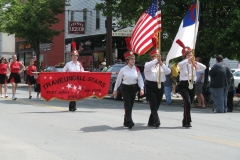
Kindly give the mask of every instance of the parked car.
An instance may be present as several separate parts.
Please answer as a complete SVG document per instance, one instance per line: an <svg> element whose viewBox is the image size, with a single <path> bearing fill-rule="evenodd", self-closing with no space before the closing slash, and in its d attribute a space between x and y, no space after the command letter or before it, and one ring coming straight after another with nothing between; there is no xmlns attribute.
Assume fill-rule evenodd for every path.
<svg viewBox="0 0 240 160"><path fill-rule="evenodd" d="M234 84L235 88L237 88L239 83L240 83L240 69L236 70L233 74L234 80Z"/></svg>
<svg viewBox="0 0 240 160"><path fill-rule="evenodd" d="M109 69L105 72L110 72L112 73L110 81L110 83L108 91L109 94L112 94L113 92L117 77L119 72L125 65L124 63L117 63L115 64L108 68ZM119 88L118 86L117 93L117 97L114 97L115 100L121 100L122 98L121 85ZM142 65L137 65L136 63L136 65L139 69L142 74L144 70L144 66ZM144 79L144 76L143 77Z"/></svg>
<svg viewBox="0 0 240 160"><path fill-rule="evenodd" d="M240 69L234 68L232 68L231 71L233 73L236 71L240 70Z"/></svg>
<svg viewBox="0 0 240 160"><path fill-rule="evenodd" d="M46 67L41 71L46 72L62 72L63 70L63 66L47 66L49 67Z"/></svg>

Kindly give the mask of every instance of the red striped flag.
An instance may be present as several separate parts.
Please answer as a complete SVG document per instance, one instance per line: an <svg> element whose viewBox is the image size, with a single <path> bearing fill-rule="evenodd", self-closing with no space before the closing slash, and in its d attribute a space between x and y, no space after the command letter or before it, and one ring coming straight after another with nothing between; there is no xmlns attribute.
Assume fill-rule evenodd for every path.
<svg viewBox="0 0 240 160"><path fill-rule="evenodd" d="M154 34L162 30L161 19L161 17L160 0L153 0L153 2L149 8L142 14L137 23L132 33L131 38L131 44L132 50L133 52L141 55L145 53L153 46L152 39L154 36Z"/></svg>

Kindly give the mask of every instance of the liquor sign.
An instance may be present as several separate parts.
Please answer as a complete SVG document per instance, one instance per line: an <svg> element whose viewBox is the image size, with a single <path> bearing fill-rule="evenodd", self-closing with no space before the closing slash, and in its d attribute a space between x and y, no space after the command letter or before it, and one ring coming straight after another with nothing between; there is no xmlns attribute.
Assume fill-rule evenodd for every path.
<svg viewBox="0 0 240 160"><path fill-rule="evenodd" d="M69 23L69 34L85 34L85 22L71 21Z"/></svg>

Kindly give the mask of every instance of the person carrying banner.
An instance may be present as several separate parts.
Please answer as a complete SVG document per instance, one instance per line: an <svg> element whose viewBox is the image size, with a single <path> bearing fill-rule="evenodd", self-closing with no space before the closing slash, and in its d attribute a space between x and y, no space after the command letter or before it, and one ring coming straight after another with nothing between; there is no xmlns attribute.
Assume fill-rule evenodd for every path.
<svg viewBox="0 0 240 160"><path fill-rule="evenodd" d="M21 79L20 76L21 72L25 70L25 67L21 62L17 61L17 56L15 53L12 57L12 62L10 62L9 67L11 72L10 73L9 80L8 78L8 83L12 83L12 99L15 100L18 98L15 96L18 83L21 83ZM22 68L20 71L21 66Z"/></svg>
<svg viewBox="0 0 240 160"><path fill-rule="evenodd" d="M206 68L206 66L201 63L195 61L194 57L193 59L192 49L189 47L184 45L182 41L179 39L175 42L178 44L183 48L182 50L183 60L180 62L178 64L180 70L180 74L179 79L180 81L176 88L176 92L180 93L181 97L182 96L184 103L184 114L182 122L182 126L185 127L192 127L191 122L192 122L191 117L190 111L191 109L191 105L193 101L195 94L195 86L193 82L193 88L191 89L189 89L190 83L192 83L191 77L194 76L193 81L196 81L197 77L196 76L196 71L204 71ZM192 71L193 68L193 72Z"/></svg>
<svg viewBox="0 0 240 160"><path fill-rule="evenodd" d="M27 68L26 66L27 73L26 84L28 84L29 94L29 99L33 98L32 97L31 93L32 91L32 85L35 84L36 84L36 80L35 80L33 72L36 72L36 67L34 65L34 61L32 58L29 62L29 66Z"/></svg>
<svg viewBox="0 0 240 160"><path fill-rule="evenodd" d="M144 84L140 71L135 65L135 56L132 51L128 51L124 54L126 66L121 69L118 75L115 85L113 94L116 98L117 94L117 90L118 88L122 83L122 92L124 103L125 112L124 121L124 126L129 128L130 130L134 125L134 123L132 119L132 110L134 103L137 91L138 91L138 85L140 88L140 96L144 94Z"/></svg>
<svg viewBox="0 0 240 160"><path fill-rule="evenodd" d="M5 57L2 57L0 61L0 95L2 99L4 97L2 91L2 85L4 85L4 90L5 98L6 98L8 97L7 92L7 78L6 73L7 75L7 69L9 69L8 63Z"/></svg>
<svg viewBox="0 0 240 160"><path fill-rule="evenodd" d="M163 82L167 81L166 80L166 75L167 75L171 73L171 69L161 61L161 56L158 49L155 49L150 52L151 61L150 62L146 62L144 68L145 80L147 81L145 82L146 88L146 95L147 95L151 111L151 113L149 117L148 126L152 126L159 127L160 125L160 120L158 114L158 109L162 100L164 90L164 86ZM158 87L158 75L160 71L161 75L161 78L160 76L161 84L161 88ZM159 71L159 64L161 70Z"/></svg>
<svg viewBox="0 0 240 160"><path fill-rule="evenodd" d="M66 63L66 64L63 69L63 72L84 72L84 69L81 63L79 61L78 63L78 58L79 54L77 50L75 50L71 52L71 58L72 60L70 62ZM76 105L76 101L70 101L69 104L69 111L73 111L77 110Z"/></svg>

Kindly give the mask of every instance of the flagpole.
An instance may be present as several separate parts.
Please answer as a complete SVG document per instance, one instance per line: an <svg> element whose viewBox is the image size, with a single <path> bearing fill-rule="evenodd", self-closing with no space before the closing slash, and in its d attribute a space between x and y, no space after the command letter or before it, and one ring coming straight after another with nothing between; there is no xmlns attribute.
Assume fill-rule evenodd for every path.
<svg viewBox="0 0 240 160"><path fill-rule="evenodd" d="M197 31L197 26L199 14L199 0L195 0L197 1L196 6L196 13L195 24L194 33L193 44L192 55L193 53L192 60L192 70L191 79L191 83L190 81L191 86L189 86L189 89L192 89L193 88L194 78L194 70L193 65L194 67L193 63L195 63L195 49L197 34L196 29Z"/></svg>
<svg viewBox="0 0 240 160"><path fill-rule="evenodd" d="M159 57L161 54L161 30L158 34L158 43ZM158 87L160 90L161 86L161 67L159 63L158 77Z"/></svg>

